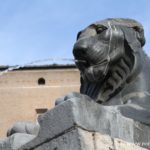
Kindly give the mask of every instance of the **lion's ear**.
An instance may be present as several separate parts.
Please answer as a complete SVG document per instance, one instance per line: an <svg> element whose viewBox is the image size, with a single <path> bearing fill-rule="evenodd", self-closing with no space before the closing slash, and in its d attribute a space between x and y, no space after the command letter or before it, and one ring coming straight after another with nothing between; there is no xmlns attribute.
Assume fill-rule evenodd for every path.
<svg viewBox="0 0 150 150"><path fill-rule="evenodd" d="M123 27L122 29L124 33L125 42L127 43L128 47L129 48L125 50L127 50L131 53L134 59L134 62L132 71L130 75L127 80L128 83L132 81L140 72L142 68L141 57L142 47L140 42L137 38L136 32L131 28Z"/></svg>
<svg viewBox="0 0 150 150"><path fill-rule="evenodd" d="M132 51L135 52L139 52L143 49L142 48L140 41L138 39L136 31L135 31L131 28L126 27L122 27L122 30L124 34L124 37Z"/></svg>
<svg viewBox="0 0 150 150"><path fill-rule="evenodd" d="M78 32L76 40L78 40L82 32L81 30L80 32Z"/></svg>
<svg viewBox="0 0 150 150"><path fill-rule="evenodd" d="M136 78L139 73L141 72L142 66L141 57L140 53L134 53L134 63L130 76L128 77L126 81L128 82L126 83L129 83Z"/></svg>
<svg viewBox="0 0 150 150"><path fill-rule="evenodd" d="M142 48L145 44L145 41L144 32L143 28L139 26L133 26L132 28L136 31L137 35L137 39L140 41Z"/></svg>

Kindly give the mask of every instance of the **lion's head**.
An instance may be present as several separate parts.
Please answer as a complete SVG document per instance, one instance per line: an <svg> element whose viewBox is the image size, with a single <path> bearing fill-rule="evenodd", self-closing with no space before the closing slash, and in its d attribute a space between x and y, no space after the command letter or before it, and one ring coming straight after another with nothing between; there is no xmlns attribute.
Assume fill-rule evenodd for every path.
<svg viewBox="0 0 150 150"><path fill-rule="evenodd" d="M83 30L78 33L76 42L73 49L73 53L76 61L76 64L79 69L81 73L81 93L88 95L97 101L97 102L102 103L109 100L111 97L115 96L118 92L122 90L126 84L132 82L136 77L139 73L142 67L140 59L141 55L142 48L145 43L144 32L143 28L141 24L134 20L128 19L107 19L102 21L96 22L92 24Z"/></svg>

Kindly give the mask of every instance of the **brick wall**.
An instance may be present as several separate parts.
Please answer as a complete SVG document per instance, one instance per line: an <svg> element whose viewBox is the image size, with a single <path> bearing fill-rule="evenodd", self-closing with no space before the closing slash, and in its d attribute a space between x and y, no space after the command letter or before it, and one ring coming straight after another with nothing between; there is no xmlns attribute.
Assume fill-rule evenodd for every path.
<svg viewBox="0 0 150 150"><path fill-rule="evenodd" d="M1 76L0 77L0 107L1 105L0 114L0 123L1 127L0 132L0 137L4 137L6 134L7 129L14 123L17 121L36 121L37 114L36 110L43 109L49 109L53 107L54 107L54 105L55 99L68 93L69 92L75 91L79 91L80 83L79 71L75 68L57 68L53 69L30 69L14 71L5 74ZM40 78L41 78L45 80L45 84L41 84L40 86L38 82Z"/></svg>

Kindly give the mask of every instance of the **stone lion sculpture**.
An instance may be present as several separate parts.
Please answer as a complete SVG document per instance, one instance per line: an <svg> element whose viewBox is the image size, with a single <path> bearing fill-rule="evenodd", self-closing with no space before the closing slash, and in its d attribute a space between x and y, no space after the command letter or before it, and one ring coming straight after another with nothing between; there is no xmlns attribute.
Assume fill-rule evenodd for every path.
<svg viewBox="0 0 150 150"><path fill-rule="evenodd" d="M39 124L38 123L26 122L20 121L22 122L17 122L9 129L8 129L7 133L7 137L12 135L16 133L24 133L33 135L37 135L39 130Z"/></svg>
<svg viewBox="0 0 150 150"><path fill-rule="evenodd" d="M59 98L56 102L56 104L71 98L72 97L82 97L81 99L86 95L93 100L102 105L108 105L116 108L125 116L141 122L146 124L150 124L150 75L150 60L143 50L143 47L145 43L144 32L142 25L138 22L131 19L126 19L118 18L116 19L108 19L96 22L90 25L86 28L78 33L76 42L73 49L73 53L76 61L76 64L79 69L81 73L81 84L80 93L72 93L62 98Z"/></svg>
<svg viewBox="0 0 150 150"><path fill-rule="evenodd" d="M80 71L81 75L81 82L80 93L74 92L70 93L67 95L56 100L56 105L61 103L72 98L77 98L81 100L85 99L90 101L94 101L103 106L107 112L108 108L107 105L112 110L117 110L116 112L124 116L128 117L145 124L150 125L150 75L150 60L143 50L143 47L145 43L144 32L142 25L138 22L131 19L126 19L119 18L115 19L108 19L96 22L90 25L86 28L78 33L76 42L74 45L73 52L75 59L76 64ZM20 123L16 123L13 127L8 130L7 134L8 138L0 143L0 146L5 144L15 148L25 144L36 136L41 126L32 123L22 122ZM41 137L39 134L39 140L41 143ZM105 119L109 118L103 114ZM20 143L17 139L22 139ZM149 140L146 135L146 140ZM141 140L141 137L137 137Z"/></svg>

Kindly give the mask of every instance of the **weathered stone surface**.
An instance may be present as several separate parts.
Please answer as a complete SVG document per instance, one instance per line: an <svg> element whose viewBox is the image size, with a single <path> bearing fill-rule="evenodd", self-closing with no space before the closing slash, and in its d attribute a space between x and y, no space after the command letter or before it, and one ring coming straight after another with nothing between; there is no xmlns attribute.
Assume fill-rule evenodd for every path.
<svg viewBox="0 0 150 150"><path fill-rule="evenodd" d="M7 135L7 136L11 136L12 134L19 133L24 133L28 134L37 135L39 131L39 125L37 122L36 124L32 122L19 122L15 123L9 130L8 128Z"/></svg>
<svg viewBox="0 0 150 150"><path fill-rule="evenodd" d="M33 135L26 134L22 133L17 133L15 134L14 134L8 138L3 139L5 140L0 141L0 150L15 150L22 146L23 145L30 141L34 138L36 137Z"/></svg>
<svg viewBox="0 0 150 150"><path fill-rule="evenodd" d="M111 106L116 105L121 112L125 116L131 118L142 123L150 125L150 93L150 76L149 78L150 70L150 58L144 53L143 48L145 43L144 30L142 25L137 21L132 19L120 18L111 18L95 22L89 25L84 29L79 31L77 35L77 40L74 45L73 49L73 53L76 61L75 62L81 73L80 79L81 83L80 93L87 95L95 101L104 105Z"/></svg>
<svg viewBox="0 0 150 150"><path fill-rule="evenodd" d="M60 150L58 149L65 150L75 150L80 149L80 145L78 137L78 133L77 130L71 130L71 131L65 134L60 136L60 137L54 139L46 143L44 143L38 147L34 149L37 150Z"/></svg>
<svg viewBox="0 0 150 150"><path fill-rule="evenodd" d="M39 146L40 147L35 148L35 150L94 150L93 137L91 132L88 132L78 128L74 129L72 129L72 130L66 133L65 133L57 138L50 141Z"/></svg>
<svg viewBox="0 0 150 150"><path fill-rule="evenodd" d="M114 150L114 145L113 141L111 137L107 135L103 135L99 133L95 133L94 135L95 149L98 150L100 149L105 150Z"/></svg>
<svg viewBox="0 0 150 150"><path fill-rule="evenodd" d="M57 106L53 109L50 110L43 115L39 118L40 129L37 137L32 141L28 143L25 147L25 148L29 149L36 146L41 144L48 140L49 140L68 130L73 127L74 127L74 122L75 124L73 113L73 103L71 102L68 103L68 102L61 105Z"/></svg>
<svg viewBox="0 0 150 150"><path fill-rule="evenodd" d="M78 137L80 141L81 146L83 150L94 150L95 149L95 145L94 142L95 144L94 139L95 141L94 137L94 133L83 130L79 128L78 129L79 137Z"/></svg>
<svg viewBox="0 0 150 150"><path fill-rule="evenodd" d="M111 138L111 137L107 135L103 135L99 133L91 132L81 129L76 127L76 128L73 129L49 141L47 141L41 145L38 146L33 149L36 150L146 150L145 148L137 147L139 146L129 143L128 143L122 140L114 138Z"/></svg>
<svg viewBox="0 0 150 150"><path fill-rule="evenodd" d="M122 140L114 138L116 139L112 140L114 141L114 146L115 150L147 150L145 148L139 147L139 146L132 143L128 143Z"/></svg>
<svg viewBox="0 0 150 150"><path fill-rule="evenodd" d="M149 142L148 139L150 139L150 127L125 117L120 114L115 107L98 105L98 104L92 101L83 100L79 99L71 99L67 101L58 106L51 110L50 110L39 119L40 126L40 130L38 136L34 139L22 147L21 149L31 149L53 139L61 135L75 127L80 127L86 130L91 131L99 132L103 134L107 134L111 136L112 137L121 139L134 143Z"/></svg>
<svg viewBox="0 0 150 150"><path fill-rule="evenodd" d="M93 150L145 150L147 149L138 146L132 143L129 143L119 139L115 138L111 138L111 137L107 135L103 135L99 133L95 133L95 141L94 139L95 145L95 149Z"/></svg>

